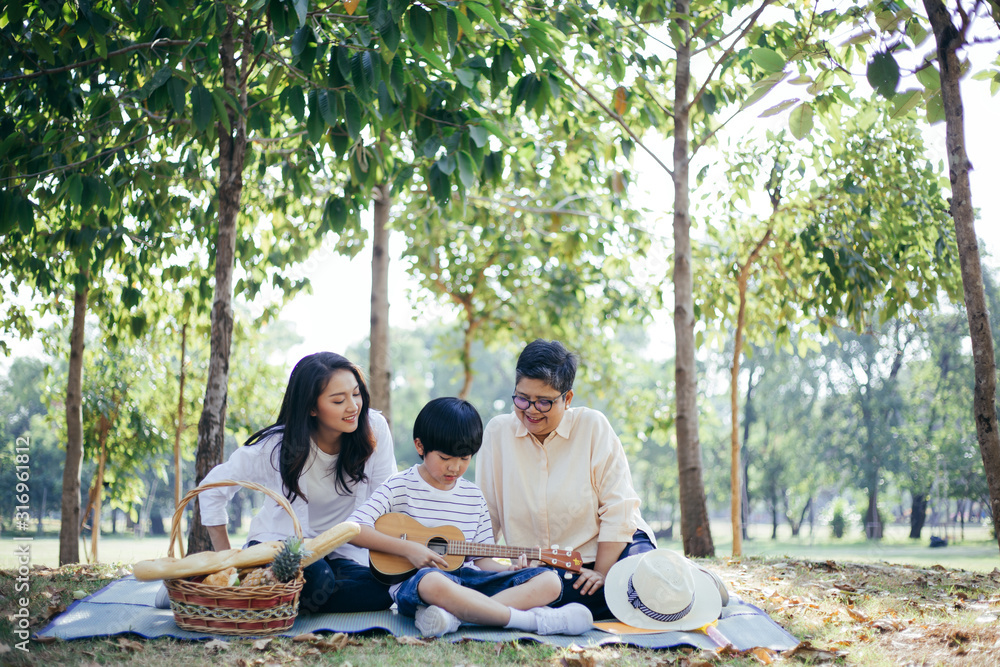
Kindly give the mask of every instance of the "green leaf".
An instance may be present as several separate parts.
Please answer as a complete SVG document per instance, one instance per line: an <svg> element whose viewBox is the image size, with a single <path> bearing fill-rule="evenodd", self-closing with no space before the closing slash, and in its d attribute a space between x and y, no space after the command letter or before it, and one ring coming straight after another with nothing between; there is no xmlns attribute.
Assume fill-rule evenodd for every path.
<svg viewBox="0 0 1000 667"><path fill-rule="evenodd" d="M464 68L458 68L454 70L455 76L464 87L471 89L473 88L478 77L476 71Z"/></svg>
<svg viewBox="0 0 1000 667"><path fill-rule="evenodd" d="M301 87L297 85L286 87L282 94L288 107L290 113L301 123L305 118L305 100L303 91Z"/></svg>
<svg viewBox="0 0 1000 667"><path fill-rule="evenodd" d="M308 8L308 0L291 0L298 19L300 28L305 26L306 24Z"/></svg>
<svg viewBox="0 0 1000 667"><path fill-rule="evenodd" d="M34 229L34 208L29 200L25 198L18 197L15 202L15 213L17 220L19 230L24 234L30 234Z"/></svg>
<svg viewBox="0 0 1000 667"><path fill-rule="evenodd" d="M385 81L380 81L378 87L378 97L379 111L384 118L390 116L398 109L392 98L386 85Z"/></svg>
<svg viewBox="0 0 1000 667"><path fill-rule="evenodd" d="M330 126L336 125L338 121L331 102L331 96L335 93L325 90L320 90L318 93L317 106L322 117L326 124Z"/></svg>
<svg viewBox="0 0 1000 667"><path fill-rule="evenodd" d="M754 92L742 103L741 108L747 108L761 99L765 96L784 78L780 75L774 75L754 84L755 88Z"/></svg>
<svg viewBox="0 0 1000 667"><path fill-rule="evenodd" d="M936 90L941 88L940 75L938 71L932 63L928 63L916 72L916 79L928 90ZM980 74L989 74L989 72L984 72Z"/></svg>
<svg viewBox="0 0 1000 667"><path fill-rule="evenodd" d="M475 184L477 171L472 157L467 152L460 152L457 157L459 176L461 182L466 189L470 188Z"/></svg>
<svg viewBox="0 0 1000 667"><path fill-rule="evenodd" d="M440 207L444 208L450 203L451 193L450 177L439 170L438 163L431 166L428 178L429 189L432 195Z"/></svg>
<svg viewBox="0 0 1000 667"><path fill-rule="evenodd" d="M298 58L302 54L312 37L312 31L310 27L305 26L295 30L291 43L291 52L294 58Z"/></svg>
<svg viewBox="0 0 1000 667"><path fill-rule="evenodd" d="M232 129L230 121L225 98L217 91L212 91L212 101L214 105L219 119L228 133L232 133Z"/></svg>
<svg viewBox="0 0 1000 667"><path fill-rule="evenodd" d="M904 117L919 104L923 101L923 96L922 91L915 89L909 89L896 95L893 99L893 109L890 116L894 120Z"/></svg>
<svg viewBox="0 0 1000 667"><path fill-rule="evenodd" d="M347 207L342 197L331 196L327 200L324 207L323 221L329 230L339 234L345 229L347 222Z"/></svg>
<svg viewBox="0 0 1000 667"><path fill-rule="evenodd" d="M345 93L345 113L346 117L348 134L352 141L356 141L359 136L362 129L362 107L357 97L351 92Z"/></svg>
<svg viewBox="0 0 1000 667"><path fill-rule="evenodd" d="M700 104L707 115L711 115L715 113L717 106L717 98L712 92L705 92L700 99Z"/></svg>
<svg viewBox="0 0 1000 667"><path fill-rule="evenodd" d="M940 88L931 94L927 99L925 110L926 110L927 120L929 124L933 124L946 120L946 115Z"/></svg>
<svg viewBox="0 0 1000 667"><path fill-rule="evenodd" d="M484 119L479 119L479 125L480 125L488 130L502 141L509 146L513 144L510 138L503 132L501 128L491 121Z"/></svg>
<svg viewBox="0 0 1000 667"><path fill-rule="evenodd" d="M388 25L393 23L393 19L389 9L387 0L367 0L367 13L371 27L377 32L381 33Z"/></svg>
<svg viewBox="0 0 1000 667"><path fill-rule="evenodd" d="M469 1L464 5L494 30L501 38L508 39L510 36L497 20L495 15L486 7L474 1Z"/></svg>
<svg viewBox="0 0 1000 667"><path fill-rule="evenodd" d="M81 176L78 174L73 174L68 180L68 193L71 202L76 205L80 205L82 197L83 185Z"/></svg>
<svg viewBox="0 0 1000 667"><path fill-rule="evenodd" d="M887 52L881 52L874 55L867 65L867 80L874 90L880 95L890 99L895 93L900 77L899 67L892 54Z"/></svg>
<svg viewBox="0 0 1000 667"><path fill-rule="evenodd" d="M358 98L366 102L372 99L374 87L374 65L371 52L366 51L362 51L354 55L351 60L351 70L353 89Z"/></svg>
<svg viewBox="0 0 1000 667"><path fill-rule="evenodd" d="M409 16L410 30L416 44L422 46L426 44L428 37L433 31L433 26L430 14L420 5L414 4L409 11Z"/></svg>
<svg viewBox="0 0 1000 667"><path fill-rule="evenodd" d="M391 62L400 42L400 34L399 29L396 23L389 21L383 29L379 31L381 38L381 44L384 48L383 53L383 58L387 63Z"/></svg>
<svg viewBox="0 0 1000 667"><path fill-rule="evenodd" d="M429 64L443 72L448 71L448 65L436 54L426 50L420 45L416 43L412 45L412 49L425 59Z"/></svg>
<svg viewBox="0 0 1000 667"><path fill-rule="evenodd" d="M43 59L51 64L55 64L56 61L54 53L48 41L38 32L32 32L31 37L31 42L35 50Z"/></svg>
<svg viewBox="0 0 1000 667"><path fill-rule="evenodd" d="M762 69L768 72L779 72L783 70L785 66L785 59L775 51L769 48L763 47L757 47L750 52L750 59Z"/></svg>
<svg viewBox="0 0 1000 667"><path fill-rule="evenodd" d="M776 105L769 108L762 113L761 113L759 117L764 118L776 115L782 112L786 109L796 104L800 101L799 98L791 98L793 99L786 100Z"/></svg>
<svg viewBox="0 0 1000 667"><path fill-rule="evenodd" d="M475 35L475 28L464 12L456 10L454 14L459 27L470 39Z"/></svg>
<svg viewBox="0 0 1000 667"><path fill-rule="evenodd" d="M436 162L437 167L443 173L449 176L453 173L457 165L457 161L453 154L447 154Z"/></svg>
<svg viewBox="0 0 1000 667"><path fill-rule="evenodd" d="M446 10L446 27L448 50L449 58L454 55L458 37L458 25L456 17L456 11L449 7Z"/></svg>
<svg viewBox="0 0 1000 667"><path fill-rule="evenodd" d="M193 121L196 127L199 132L204 132L211 122L213 114L213 106L214 104L211 93L200 84L191 89L191 104L193 112Z"/></svg>
<svg viewBox="0 0 1000 667"><path fill-rule="evenodd" d="M184 81L176 77L172 77L167 83L167 91L176 114L183 115L186 109L186 99L185 95L186 89L186 85Z"/></svg>
<svg viewBox="0 0 1000 667"><path fill-rule="evenodd" d="M789 116L789 125L790 131L796 139L801 140L810 134L813 128L813 109L809 104L804 103L793 109Z"/></svg>
<svg viewBox="0 0 1000 667"><path fill-rule="evenodd" d="M397 101L402 101L404 97L404 69L402 60L398 55L393 58L390 75L390 85Z"/></svg>
<svg viewBox="0 0 1000 667"><path fill-rule="evenodd" d="M472 139L477 146L481 148L487 145L489 136L488 132L484 127L476 125L471 125L468 130L470 138Z"/></svg>

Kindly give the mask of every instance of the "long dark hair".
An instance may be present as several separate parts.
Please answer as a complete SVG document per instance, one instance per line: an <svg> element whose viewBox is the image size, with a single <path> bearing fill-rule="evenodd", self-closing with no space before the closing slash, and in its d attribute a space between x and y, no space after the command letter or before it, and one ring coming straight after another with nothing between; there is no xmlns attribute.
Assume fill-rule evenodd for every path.
<svg viewBox="0 0 1000 667"><path fill-rule="evenodd" d="M375 450L375 438L369 419L370 396L361 370L343 356L329 352L319 352L302 358L292 370L276 422L249 437L243 446L252 446L272 435L280 435L283 443L274 451L279 452L279 469L287 499L291 502L300 496L309 501L299 488L299 479L309 458L311 433L315 428L315 417L310 414L333 374L338 371L348 370L355 376L362 399L362 406L357 419L356 431L341 434L340 450L334 469L330 471L334 476L337 492L341 495L351 494L350 485L355 485L365 480L364 465Z"/></svg>

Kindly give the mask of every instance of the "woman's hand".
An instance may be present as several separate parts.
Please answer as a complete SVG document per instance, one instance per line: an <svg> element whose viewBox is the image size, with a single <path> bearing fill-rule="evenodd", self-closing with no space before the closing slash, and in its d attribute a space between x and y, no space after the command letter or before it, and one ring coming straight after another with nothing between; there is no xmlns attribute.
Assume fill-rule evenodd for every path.
<svg viewBox="0 0 1000 667"><path fill-rule="evenodd" d="M448 566L448 562L444 557L425 546L419 543L410 541L403 541L405 544L405 556L415 568L434 567L445 570Z"/></svg>
<svg viewBox="0 0 1000 667"><path fill-rule="evenodd" d="M573 583L573 588L579 591L583 595L592 595L603 587L605 578L600 572L586 568L582 568L577 580Z"/></svg>

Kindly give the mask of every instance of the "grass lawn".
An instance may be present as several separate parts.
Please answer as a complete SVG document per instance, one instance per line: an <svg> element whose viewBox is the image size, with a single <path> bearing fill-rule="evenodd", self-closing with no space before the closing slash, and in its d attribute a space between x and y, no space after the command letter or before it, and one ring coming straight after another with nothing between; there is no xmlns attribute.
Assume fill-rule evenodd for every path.
<svg viewBox="0 0 1000 667"><path fill-rule="evenodd" d="M4 535L0 564L0 663L7 665L110 665L142 663L184 666L318 664L384 667L391 665L542 665L554 667L596 667L600 665L662 667L751 666L778 659L797 664L829 663L881 667L900 665L1000 665L1000 563L997 546L984 531L966 530L965 540L936 550L907 539L904 527L891 527L883 541L872 544L856 534L837 541L827 537L827 528L795 538L779 532L779 540L771 541L769 527L753 526L741 559L730 558L729 524L712 525L718 556L702 563L720 575L732 594L761 608L804 643L790 655L777 656L764 650L742 654L724 650L695 652L691 650L655 651L617 646L598 649L563 649L528 643L417 641L377 634L288 639L193 642L168 639L146 640L135 636L48 642L29 641L27 654L15 648L20 639L14 634L15 613L19 608L13 542ZM29 607L32 631L38 630L80 596L93 592L129 570L121 564L70 566L54 569L39 564L56 562L59 542L53 535L32 541L34 568L30 575ZM138 559L165 556L167 538L108 537L102 538L100 556L130 564ZM681 549L678 541L661 541L661 547Z"/></svg>

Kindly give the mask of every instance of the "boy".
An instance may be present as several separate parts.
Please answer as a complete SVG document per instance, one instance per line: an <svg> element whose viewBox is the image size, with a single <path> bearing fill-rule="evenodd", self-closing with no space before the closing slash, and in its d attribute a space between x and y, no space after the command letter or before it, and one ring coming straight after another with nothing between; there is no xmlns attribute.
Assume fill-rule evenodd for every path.
<svg viewBox="0 0 1000 667"><path fill-rule="evenodd" d="M389 589L401 615L414 616L416 625L424 637L437 636L456 631L461 623L507 627L542 634L581 634L592 628L592 613L582 605L574 604L555 609L546 606L561 595L561 583L558 574L546 568L526 568L526 557L508 567L490 558L478 558L449 573L437 569L448 565L444 558L424 545L380 533L374 527L375 520L390 511L406 514L428 527L451 525L458 527L469 542L494 543L488 508L479 489L462 477L482 443L483 426L479 414L469 402L455 398L437 398L426 404L414 423L414 446L423 462L390 478L348 519L362 524L360 535L351 542L360 547L405 557L418 571L407 580Z"/></svg>

